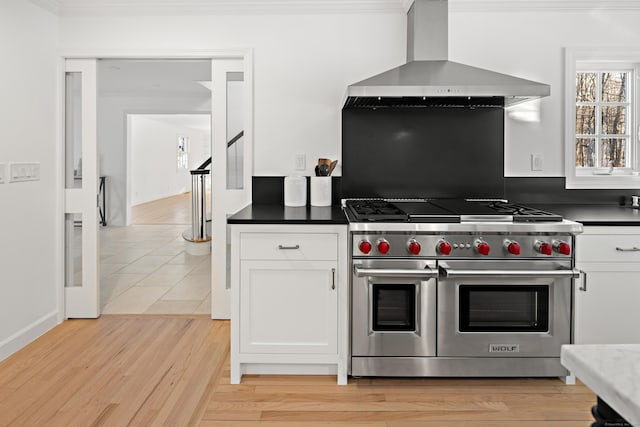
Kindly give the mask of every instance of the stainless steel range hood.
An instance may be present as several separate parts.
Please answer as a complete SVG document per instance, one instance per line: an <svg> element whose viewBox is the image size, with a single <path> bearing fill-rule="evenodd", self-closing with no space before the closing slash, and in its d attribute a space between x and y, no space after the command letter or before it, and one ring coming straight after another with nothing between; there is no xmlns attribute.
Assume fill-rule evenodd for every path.
<svg viewBox="0 0 640 427"><path fill-rule="evenodd" d="M407 63L349 86L347 92L346 107L407 106L449 105L455 106L492 105L502 105L506 106L550 95L550 86L545 84L458 63L448 60L448 0L415 0L407 15Z"/></svg>

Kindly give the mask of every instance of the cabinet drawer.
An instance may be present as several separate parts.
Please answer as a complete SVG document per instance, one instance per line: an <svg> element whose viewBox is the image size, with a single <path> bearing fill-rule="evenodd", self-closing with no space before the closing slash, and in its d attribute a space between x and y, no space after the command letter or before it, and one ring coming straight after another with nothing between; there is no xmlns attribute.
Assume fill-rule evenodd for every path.
<svg viewBox="0 0 640 427"><path fill-rule="evenodd" d="M337 246L337 234L325 233L263 233L242 233L240 240L240 259L267 260L337 260L338 255Z"/></svg>
<svg viewBox="0 0 640 427"><path fill-rule="evenodd" d="M576 236L576 262L635 262L640 261L640 235L629 234L625 235L580 235Z"/></svg>

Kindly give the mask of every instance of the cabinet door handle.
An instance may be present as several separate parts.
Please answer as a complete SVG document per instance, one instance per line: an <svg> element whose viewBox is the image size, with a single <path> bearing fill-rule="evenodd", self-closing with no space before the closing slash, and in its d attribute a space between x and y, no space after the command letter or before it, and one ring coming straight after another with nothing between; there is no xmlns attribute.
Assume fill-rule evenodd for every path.
<svg viewBox="0 0 640 427"><path fill-rule="evenodd" d="M582 284L579 288L580 291L586 292L587 290L587 273L584 271L580 270L580 272L583 276L582 280Z"/></svg>
<svg viewBox="0 0 640 427"><path fill-rule="evenodd" d="M336 286L335 281L335 277L336 269L334 268L331 269L332 273L332 285L331 289L334 290L335 290Z"/></svg>
<svg viewBox="0 0 640 427"><path fill-rule="evenodd" d="M616 251L625 252L640 252L640 248L639 248L635 246L631 248L626 248L616 247Z"/></svg>
<svg viewBox="0 0 640 427"><path fill-rule="evenodd" d="M290 246L278 245L278 249L283 250L296 250L300 248L300 246L301 245L297 244L293 246Z"/></svg>

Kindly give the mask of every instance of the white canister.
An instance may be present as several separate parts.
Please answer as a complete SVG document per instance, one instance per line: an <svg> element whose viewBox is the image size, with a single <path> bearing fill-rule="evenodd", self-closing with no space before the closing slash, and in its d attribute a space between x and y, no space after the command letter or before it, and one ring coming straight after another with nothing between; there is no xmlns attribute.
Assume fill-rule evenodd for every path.
<svg viewBox="0 0 640 427"><path fill-rule="evenodd" d="M310 185L311 197L311 206L330 206L332 201L332 183L331 176L312 176Z"/></svg>
<svg viewBox="0 0 640 427"><path fill-rule="evenodd" d="M307 186L306 177L300 176L289 176L284 178L284 205L294 207L306 206L307 202Z"/></svg>

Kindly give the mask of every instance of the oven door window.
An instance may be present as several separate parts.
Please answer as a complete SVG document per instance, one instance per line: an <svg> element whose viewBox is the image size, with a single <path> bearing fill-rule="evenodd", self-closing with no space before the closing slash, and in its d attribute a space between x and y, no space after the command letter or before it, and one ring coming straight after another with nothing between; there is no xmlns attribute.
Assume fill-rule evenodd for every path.
<svg viewBox="0 0 640 427"><path fill-rule="evenodd" d="M539 332L548 331L549 325L549 286L528 286L462 285L459 288L459 332Z"/></svg>
<svg viewBox="0 0 640 427"><path fill-rule="evenodd" d="M415 331L416 327L416 286L412 284L372 284L372 331Z"/></svg>

